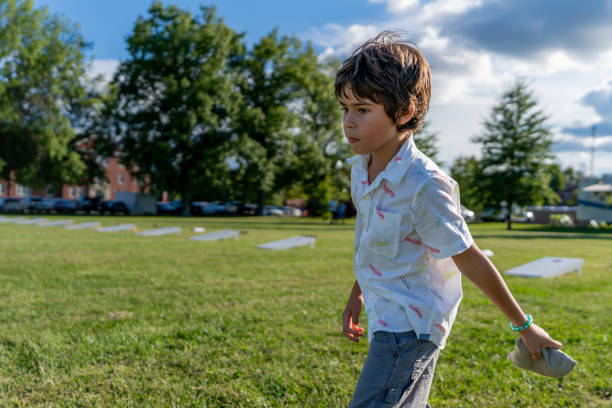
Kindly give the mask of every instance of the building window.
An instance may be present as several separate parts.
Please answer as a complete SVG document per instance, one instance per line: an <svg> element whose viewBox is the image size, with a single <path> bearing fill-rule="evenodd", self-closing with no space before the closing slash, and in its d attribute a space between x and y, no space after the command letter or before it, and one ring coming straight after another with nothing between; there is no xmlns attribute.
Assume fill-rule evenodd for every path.
<svg viewBox="0 0 612 408"><path fill-rule="evenodd" d="M111 161L107 158L103 160L103 163L104 167L108 167L108 166L110 162Z"/></svg>
<svg viewBox="0 0 612 408"><path fill-rule="evenodd" d="M3 183L0 183L0 195L4 195L5 193L5 188Z"/></svg>
<svg viewBox="0 0 612 408"><path fill-rule="evenodd" d="M16 193L18 196L22 196L27 195L29 194L30 190L29 188L19 184L17 184L16 189L17 190Z"/></svg>
<svg viewBox="0 0 612 408"><path fill-rule="evenodd" d="M120 173L118 177L118 180L119 184L123 184L124 182L124 174Z"/></svg>
<svg viewBox="0 0 612 408"><path fill-rule="evenodd" d="M73 199L74 197L75 199L75 187L70 187L69 190L69 198Z"/></svg>
<svg viewBox="0 0 612 408"><path fill-rule="evenodd" d="M78 187L77 191L78 195L77 198L79 198L83 197L83 187Z"/></svg>

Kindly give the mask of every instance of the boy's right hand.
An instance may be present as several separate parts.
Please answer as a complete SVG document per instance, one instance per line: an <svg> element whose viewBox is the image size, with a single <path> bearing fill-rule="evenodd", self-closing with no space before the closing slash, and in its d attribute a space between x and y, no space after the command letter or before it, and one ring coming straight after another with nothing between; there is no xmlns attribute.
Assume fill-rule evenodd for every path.
<svg viewBox="0 0 612 408"><path fill-rule="evenodd" d="M359 337L363 336L364 329L358 326L359 319L364 303L363 296L360 295L356 296L352 293L348 301L343 314L343 332L346 337L355 342L359 342Z"/></svg>

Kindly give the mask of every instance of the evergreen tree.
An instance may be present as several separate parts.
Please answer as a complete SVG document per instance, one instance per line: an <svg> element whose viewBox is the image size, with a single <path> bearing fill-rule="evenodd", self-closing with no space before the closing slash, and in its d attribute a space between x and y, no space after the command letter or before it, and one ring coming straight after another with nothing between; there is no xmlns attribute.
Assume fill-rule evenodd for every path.
<svg viewBox="0 0 612 408"><path fill-rule="evenodd" d="M541 110L537 109L537 101L524 81L518 80L502 95L498 104L494 106L488 119L484 120L484 132L473 140L482 144L481 164L483 171L483 179L481 185L496 206L503 206L507 207L507 228L511 230L511 214L513 205L523 206L557 202L559 198L549 186L550 176L547 163L552 157L550 149L552 142L551 133L545 123L548 118Z"/></svg>

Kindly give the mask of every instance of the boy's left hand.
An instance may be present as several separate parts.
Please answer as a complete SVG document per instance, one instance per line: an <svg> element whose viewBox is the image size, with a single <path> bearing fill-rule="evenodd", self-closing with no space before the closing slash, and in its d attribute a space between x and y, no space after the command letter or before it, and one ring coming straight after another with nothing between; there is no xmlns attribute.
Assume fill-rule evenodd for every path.
<svg viewBox="0 0 612 408"><path fill-rule="evenodd" d="M543 348L548 348L561 349L562 345L561 343L551 338L549 334L546 331L535 324L533 324L526 329L519 332L523 339L524 344L530 352L533 359L538 360L542 358L540 350Z"/></svg>

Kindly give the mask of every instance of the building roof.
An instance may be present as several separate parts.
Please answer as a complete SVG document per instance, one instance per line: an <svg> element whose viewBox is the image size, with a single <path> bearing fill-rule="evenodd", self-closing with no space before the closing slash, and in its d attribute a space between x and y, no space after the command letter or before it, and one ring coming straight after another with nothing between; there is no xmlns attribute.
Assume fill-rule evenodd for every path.
<svg viewBox="0 0 612 408"><path fill-rule="evenodd" d="M583 188L582 190L586 192L612 192L612 184L608 184L598 183L599 184L594 184Z"/></svg>

